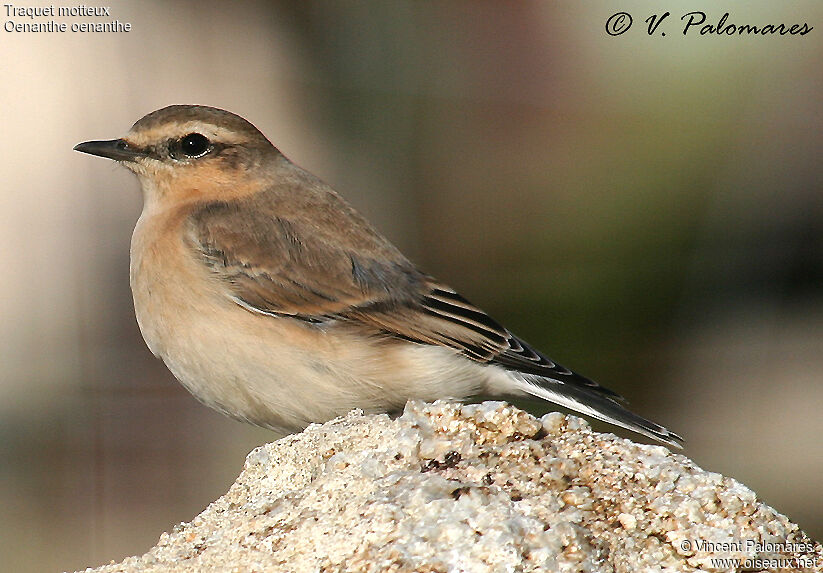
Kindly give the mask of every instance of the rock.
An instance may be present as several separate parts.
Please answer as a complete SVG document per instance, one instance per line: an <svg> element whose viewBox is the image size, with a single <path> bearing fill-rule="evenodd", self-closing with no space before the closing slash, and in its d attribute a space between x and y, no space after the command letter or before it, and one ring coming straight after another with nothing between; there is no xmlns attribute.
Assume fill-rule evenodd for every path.
<svg viewBox="0 0 823 573"><path fill-rule="evenodd" d="M356 412L252 450L235 485L191 522L177 526L146 554L86 572L164 571L423 572L589 571L593 572L782 570L822 571L823 548L782 515L758 500L754 492L732 479L700 469L687 458L659 446L639 445L612 435L593 433L583 419L552 413L538 419L501 401L467 405L445 402L410 402L399 419Z"/></svg>

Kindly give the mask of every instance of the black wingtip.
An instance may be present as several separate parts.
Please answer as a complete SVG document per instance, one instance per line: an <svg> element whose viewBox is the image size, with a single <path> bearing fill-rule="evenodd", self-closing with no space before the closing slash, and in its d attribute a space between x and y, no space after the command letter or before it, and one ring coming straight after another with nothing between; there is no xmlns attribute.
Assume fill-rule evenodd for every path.
<svg viewBox="0 0 823 573"><path fill-rule="evenodd" d="M625 428L663 443L677 449L682 449L685 442L682 437L662 426L632 412L610 397L592 389L573 384L569 384L559 379L549 378L528 374L510 372L520 389L532 395L560 405L590 417Z"/></svg>
<svg viewBox="0 0 823 573"><path fill-rule="evenodd" d="M649 436L668 445L680 450L684 449L685 441L682 437L675 433L670 431L664 427L658 425L659 431L650 431Z"/></svg>

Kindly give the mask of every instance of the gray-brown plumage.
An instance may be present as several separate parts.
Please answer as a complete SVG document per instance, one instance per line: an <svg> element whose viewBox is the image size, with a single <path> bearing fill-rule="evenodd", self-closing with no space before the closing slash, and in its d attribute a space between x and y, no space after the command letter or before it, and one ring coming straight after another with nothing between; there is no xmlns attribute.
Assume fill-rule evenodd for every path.
<svg viewBox="0 0 823 573"><path fill-rule="evenodd" d="M197 398L229 415L279 430L292 430L339 415L356 406L369 411L396 410L408 399L462 398L477 394L534 395L679 447L681 437L623 408L615 393L552 362L451 289L420 271L326 184L288 161L254 126L232 113L201 106L170 106L140 119L122 140L81 143L75 149L121 161L142 180L145 204L132 241L131 281L138 321L148 345Z"/></svg>

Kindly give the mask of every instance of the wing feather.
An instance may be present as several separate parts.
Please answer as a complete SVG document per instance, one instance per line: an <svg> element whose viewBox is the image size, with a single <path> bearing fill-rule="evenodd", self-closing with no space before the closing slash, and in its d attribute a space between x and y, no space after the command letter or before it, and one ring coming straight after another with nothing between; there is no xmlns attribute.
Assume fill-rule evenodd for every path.
<svg viewBox="0 0 823 573"><path fill-rule="evenodd" d="M351 323L379 335L449 347L478 362L499 364L505 368L587 388L608 396L618 395L548 359L449 287L441 284L421 272L331 190L320 187L321 196L263 192L242 200L210 202L197 208L188 219L188 238L204 262L227 287L230 298L248 310L274 316L288 316L315 323L334 321Z"/></svg>

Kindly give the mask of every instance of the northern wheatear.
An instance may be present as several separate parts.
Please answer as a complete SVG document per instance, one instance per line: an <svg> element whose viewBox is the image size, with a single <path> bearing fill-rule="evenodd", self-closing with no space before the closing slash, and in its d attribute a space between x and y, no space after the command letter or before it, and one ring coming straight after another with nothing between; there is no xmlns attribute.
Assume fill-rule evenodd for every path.
<svg viewBox="0 0 823 573"><path fill-rule="evenodd" d="M80 143L75 150L120 161L140 178L145 204L132 238L130 276L137 320L147 344L187 389L203 403L235 418L280 431L291 431L341 415L356 407L368 412L397 411L410 399L464 398L474 395L533 395L678 447L683 438L621 406L615 393L559 365L525 343L449 287L419 270L328 185L289 161L249 121L226 111L205 106L177 105L158 110L140 119L122 139Z"/></svg>

